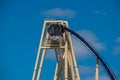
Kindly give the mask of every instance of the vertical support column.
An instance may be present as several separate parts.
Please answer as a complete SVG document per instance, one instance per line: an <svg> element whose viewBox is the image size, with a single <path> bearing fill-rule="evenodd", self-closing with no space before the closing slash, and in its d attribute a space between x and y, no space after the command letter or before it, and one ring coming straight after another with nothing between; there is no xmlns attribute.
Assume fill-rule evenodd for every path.
<svg viewBox="0 0 120 80"><path fill-rule="evenodd" d="M67 54L68 50L67 52L68 48L67 43L66 41L65 48L65 71L64 76L65 80L68 80L68 62L67 59L68 61L67 56L68 58Z"/></svg>
<svg viewBox="0 0 120 80"><path fill-rule="evenodd" d="M43 49L43 51L41 59L39 68L37 78L37 80L39 80L41 75L42 68L44 61L46 53L46 49ZM47 32L45 41L44 45L46 45L47 42L46 42L48 38L49 35L48 34Z"/></svg>
<svg viewBox="0 0 120 80"><path fill-rule="evenodd" d="M74 64L75 69L77 77L77 79L75 80L80 80L79 72L78 69L76 61L76 57L75 56L73 47L72 43L72 39L70 35L70 33L66 34L68 35L69 43L70 43L70 47L72 55L72 57ZM68 27L68 22L66 22L66 26Z"/></svg>
<svg viewBox="0 0 120 80"><path fill-rule="evenodd" d="M41 60L39 69L37 77L37 80L40 80L41 72L44 61L46 52L46 49L43 50L43 51Z"/></svg>
<svg viewBox="0 0 120 80"><path fill-rule="evenodd" d="M76 70L77 80L80 80L79 73L76 61L75 55L73 49L73 47L71 45L72 51L72 56L74 64L75 72Z"/></svg>
<svg viewBox="0 0 120 80"><path fill-rule="evenodd" d="M68 55L69 59L68 59L71 70L72 78L72 80L75 80L74 73L73 60L71 56L70 50L68 50Z"/></svg>
<svg viewBox="0 0 120 80"><path fill-rule="evenodd" d="M95 79L95 80L99 80L99 67L98 62L98 58L96 58L96 67L95 72L96 70L95 76L96 74Z"/></svg>
<svg viewBox="0 0 120 80"><path fill-rule="evenodd" d="M32 80L35 80L36 76L36 71L38 67L38 64L40 56L41 47L44 35L46 23L44 22L42 33L40 41L39 47L36 59L34 70L32 78Z"/></svg>
<svg viewBox="0 0 120 80"><path fill-rule="evenodd" d="M56 67L54 76L54 80L57 80L57 74L58 68L58 64L57 62Z"/></svg>

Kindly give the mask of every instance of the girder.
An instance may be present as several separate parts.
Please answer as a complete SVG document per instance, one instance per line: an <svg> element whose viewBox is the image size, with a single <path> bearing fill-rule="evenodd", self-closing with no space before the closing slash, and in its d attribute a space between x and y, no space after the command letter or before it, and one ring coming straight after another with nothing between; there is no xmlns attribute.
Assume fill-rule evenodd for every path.
<svg viewBox="0 0 120 80"><path fill-rule="evenodd" d="M67 21L57 20L52 20L54 21L47 20L49 21L44 21L44 23L41 38L37 55L36 60L36 61L33 74L32 80L40 80L41 74L42 69L46 53L46 50L50 49L54 49L56 57L56 67L54 76L54 80L80 80L80 75L78 69L75 55L74 50L72 43L71 34L72 34L78 38L95 56L96 60L95 75L95 80L99 80L99 67L98 63L100 62L104 68L105 70L108 74L111 80L117 80L117 79L112 71L108 65L102 57L103 56L100 56L97 50L86 40L74 31L68 28L68 23ZM40 55L41 51L43 51L41 59L40 60Z"/></svg>

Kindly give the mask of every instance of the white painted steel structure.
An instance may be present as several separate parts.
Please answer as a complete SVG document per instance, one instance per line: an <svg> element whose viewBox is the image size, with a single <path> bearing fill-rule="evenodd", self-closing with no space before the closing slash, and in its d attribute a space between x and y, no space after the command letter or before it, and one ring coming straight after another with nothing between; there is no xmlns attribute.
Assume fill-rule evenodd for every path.
<svg viewBox="0 0 120 80"><path fill-rule="evenodd" d="M57 24L56 23L64 25L67 27L68 27L68 23L67 21L57 20L45 20L44 23L41 37L38 51L35 64L34 70L32 78L32 80L40 80L41 73L45 57L46 54L46 50L49 49L54 49L56 53L56 59L57 59L55 72L54 76L54 80L80 80L80 75L78 69L75 55L74 50L72 43L72 41L71 36L69 32L65 31L63 35L64 44L55 44L49 43L49 35L46 29L47 29L47 26L48 28L50 24L55 24L53 23ZM95 76L96 74L95 80L99 80L98 77L99 72L98 65L98 59L96 59L96 72ZM40 55L42 55L41 58L40 60Z"/></svg>

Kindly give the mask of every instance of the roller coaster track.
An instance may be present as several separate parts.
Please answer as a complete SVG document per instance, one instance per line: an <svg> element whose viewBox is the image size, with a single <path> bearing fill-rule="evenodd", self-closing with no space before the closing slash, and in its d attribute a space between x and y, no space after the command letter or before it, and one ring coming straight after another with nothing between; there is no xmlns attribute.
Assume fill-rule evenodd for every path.
<svg viewBox="0 0 120 80"><path fill-rule="evenodd" d="M61 27L63 28L67 31L74 35L76 37L81 41L82 41L82 42L92 53L99 61L100 62L107 73L111 80L118 80L112 70L103 58L99 53L95 47L90 43L86 40L80 35L74 31L66 27Z"/></svg>

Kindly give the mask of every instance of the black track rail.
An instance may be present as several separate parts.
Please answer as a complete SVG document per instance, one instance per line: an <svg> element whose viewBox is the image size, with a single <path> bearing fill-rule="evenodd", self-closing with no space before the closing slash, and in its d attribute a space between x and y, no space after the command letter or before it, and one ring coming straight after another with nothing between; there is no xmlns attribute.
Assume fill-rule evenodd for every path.
<svg viewBox="0 0 120 80"><path fill-rule="evenodd" d="M82 41L83 45L84 43L86 47L97 57L99 61L102 65L109 76L111 80L117 80L117 79L110 67L108 65L102 57L101 55L100 57L100 55L93 45L92 45L82 37L77 33L74 31L66 27L63 27L64 29L72 34L76 37L81 41Z"/></svg>

